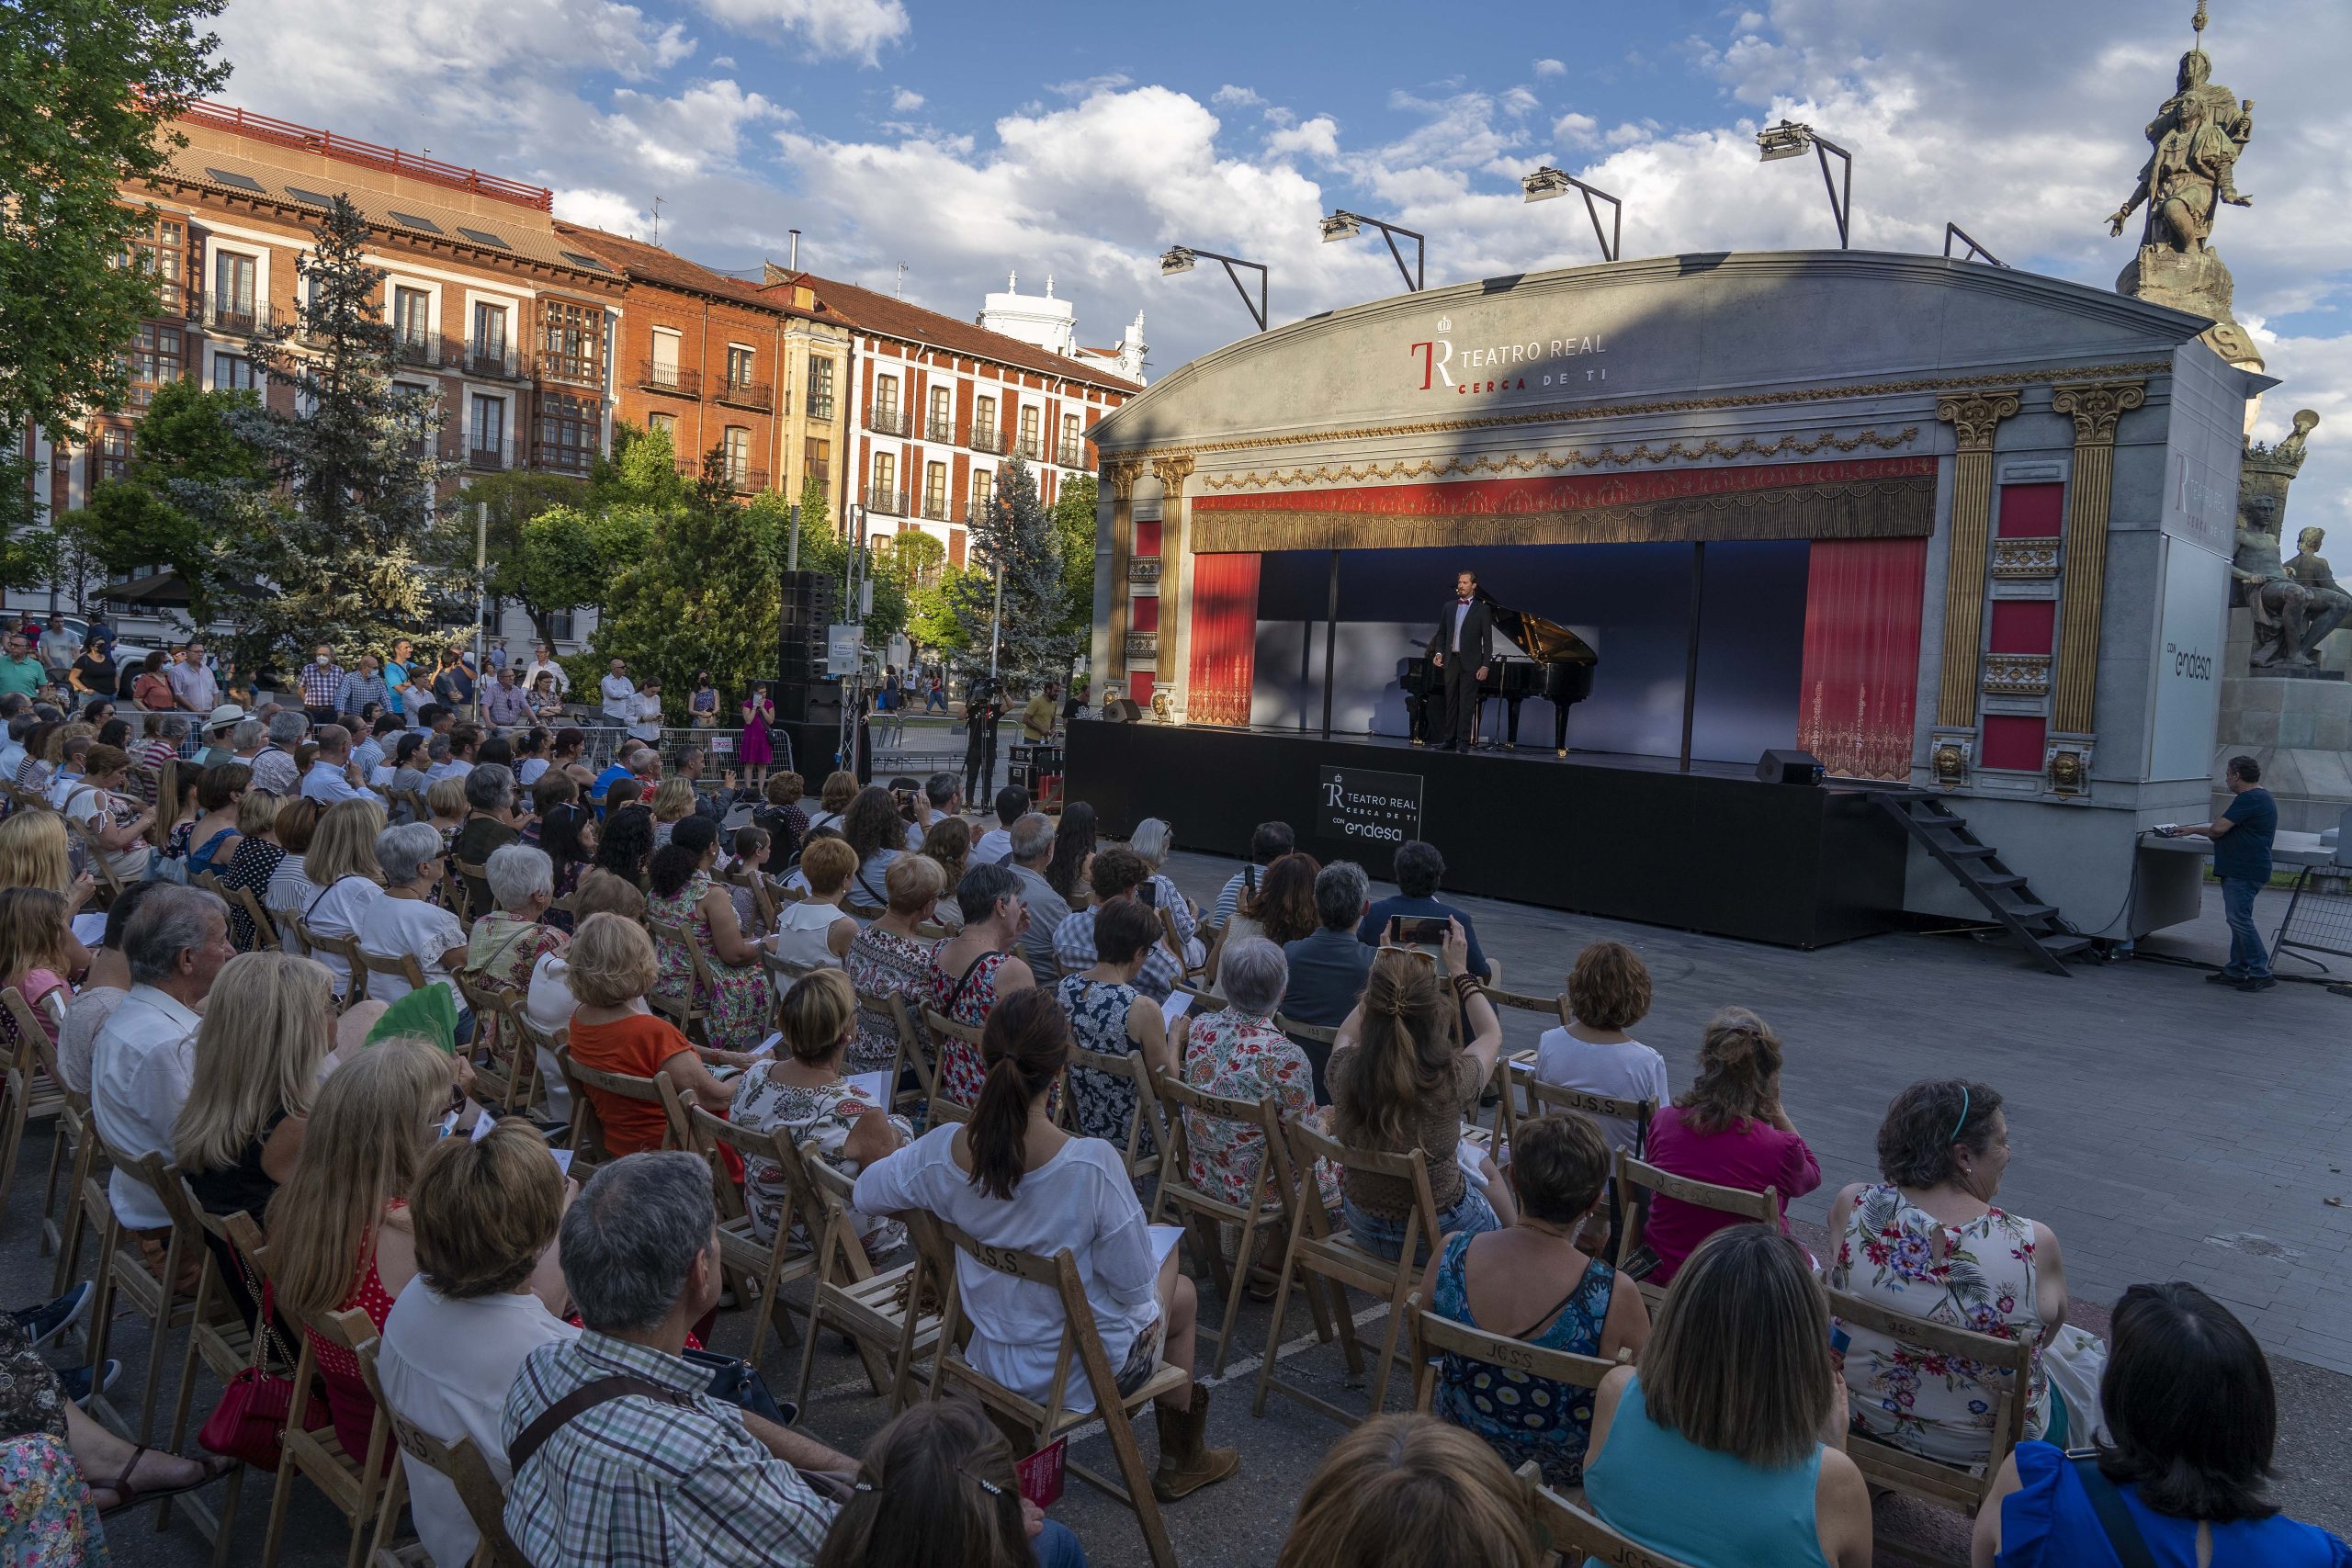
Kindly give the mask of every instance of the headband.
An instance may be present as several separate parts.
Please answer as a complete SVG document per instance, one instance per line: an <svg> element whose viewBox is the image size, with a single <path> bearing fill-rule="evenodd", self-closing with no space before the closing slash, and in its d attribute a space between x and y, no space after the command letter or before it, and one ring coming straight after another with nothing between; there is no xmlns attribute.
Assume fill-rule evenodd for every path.
<svg viewBox="0 0 2352 1568"><path fill-rule="evenodd" d="M1962 1111L1947 1143L1959 1141L1960 1134L1964 1126L1969 1114L1971 1099L1969 1087L1963 1083L1963 1101Z"/></svg>

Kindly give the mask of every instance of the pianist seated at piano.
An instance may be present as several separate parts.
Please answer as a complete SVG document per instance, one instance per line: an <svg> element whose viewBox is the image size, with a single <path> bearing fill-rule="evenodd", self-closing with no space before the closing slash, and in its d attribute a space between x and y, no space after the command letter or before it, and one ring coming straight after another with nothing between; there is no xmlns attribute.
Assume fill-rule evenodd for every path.
<svg viewBox="0 0 2352 1568"><path fill-rule="evenodd" d="M1472 919L1465 911L1435 898L1446 865L1435 845L1420 840L1408 840L1398 846L1394 858L1394 874L1400 890L1398 895L1371 902L1357 927L1359 942L1376 948L1388 940L1390 922L1400 918L1430 917L1458 921L1467 943L1467 970L1484 982L1492 983L1493 972L1482 950Z"/></svg>
<svg viewBox="0 0 2352 1568"><path fill-rule="evenodd" d="M1568 709L1591 694L1598 655L1567 626L1498 604L1477 582L1474 572L1463 571L1435 631L1419 657L1401 660L1397 678L1406 699L1413 743L1436 742L1440 750L1468 750L1476 739L1485 700L1499 696L1505 706L1503 744L1517 749L1521 705L1531 696L1548 700L1554 706L1555 754L1566 756Z"/></svg>

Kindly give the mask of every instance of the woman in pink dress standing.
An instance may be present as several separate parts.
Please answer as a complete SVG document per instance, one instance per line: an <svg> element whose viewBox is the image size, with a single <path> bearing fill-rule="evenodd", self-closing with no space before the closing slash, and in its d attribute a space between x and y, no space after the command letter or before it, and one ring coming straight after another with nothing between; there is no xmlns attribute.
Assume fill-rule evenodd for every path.
<svg viewBox="0 0 2352 1568"><path fill-rule="evenodd" d="M770 727L775 716L768 682L755 682L741 708L743 724L739 750L739 762L743 771L745 790L755 798L763 788L767 770L773 759Z"/></svg>

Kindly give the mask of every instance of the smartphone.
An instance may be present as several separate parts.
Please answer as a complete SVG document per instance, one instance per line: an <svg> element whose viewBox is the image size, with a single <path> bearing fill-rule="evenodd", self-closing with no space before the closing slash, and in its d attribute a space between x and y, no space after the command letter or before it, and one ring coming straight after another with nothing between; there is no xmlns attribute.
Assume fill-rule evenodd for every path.
<svg viewBox="0 0 2352 1568"><path fill-rule="evenodd" d="M1401 917L1396 919L1396 941L1407 945L1442 945L1448 935L1449 921L1443 917Z"/></svg>
<svg viewBox="0 0 2352 1568"><path fill-rule="evenodd" d="M1148 908L1157 908L1157 886L1153 882L1147 880L1136 886L1136 895L1138 901Z"/></svg>

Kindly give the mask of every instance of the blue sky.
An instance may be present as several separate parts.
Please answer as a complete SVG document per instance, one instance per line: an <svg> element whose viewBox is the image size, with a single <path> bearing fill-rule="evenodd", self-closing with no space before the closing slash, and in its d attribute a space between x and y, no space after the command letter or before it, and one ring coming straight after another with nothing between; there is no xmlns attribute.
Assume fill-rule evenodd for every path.
<svg viewBox="0 0 2352 1568"><path fill-rule="evenodd" d="M796 225L809 268L887 289L904 263L909 298L964 318L1013 270L1077 301L1082 340L1106 344L1140 310L1157 376L1249 325L1221 275L1161 279L1155 256L1179 241L1267 260L1277 321L1395 291L1396 272L1379 243L1318 244L1315 218L1341 204L1428 231L1430 284L1596 259L1579 203L1521 204L1517 175L1548 160L1623 197L1625 254L1834 245L1835 230L1810 163L1758 164L1752 132L1785 115L1813 122L1855 152L1856 246L1933 252L1952 219L2012 264L2109 287L2132 249L2104 230L2146 150L2139 131L2167 93L2195 0L1761 0L1752 5L1265 3L939 5L919 0L231 0L219 27L236 73L225 96L247 107L552 186L561 215L649 238L659 196L662 242L711 265L742 268L782 254ZM2255 207L2226 211L2216 243L2237 275L2239 312L2286 383L2263 406L2269 433L2304 404L2325 416L2294 502L2296 520L2351 523L2352 325L2345 314L2352 228L2352 108L2340 82L2352 51L2352 6L2336 0L2212 0L2215 79L2256 102L2256 135L2238 171Z"/></svg>

